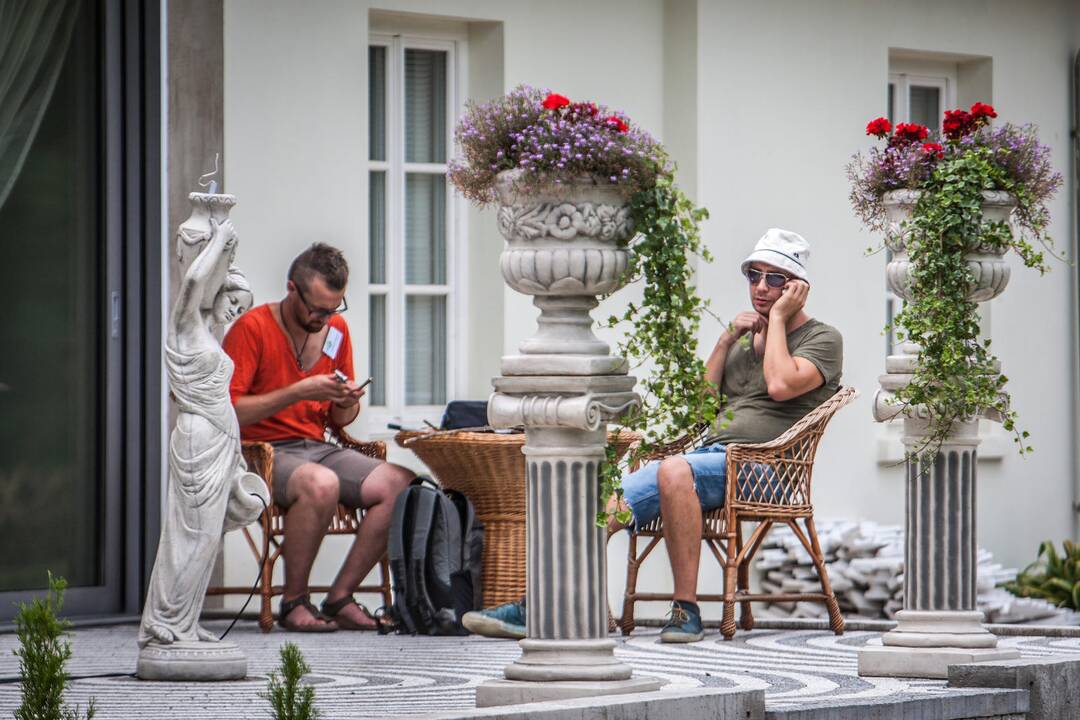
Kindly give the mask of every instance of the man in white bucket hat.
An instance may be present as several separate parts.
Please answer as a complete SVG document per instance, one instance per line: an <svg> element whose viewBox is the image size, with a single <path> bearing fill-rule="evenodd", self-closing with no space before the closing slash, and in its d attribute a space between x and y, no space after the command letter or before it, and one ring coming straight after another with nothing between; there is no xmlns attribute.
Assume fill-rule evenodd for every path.
<svg viewBox="0 0 1080 720"><path fill-rule="evenodd" d="M705 636L696 600L703 511L723 506L726 489L726 445L732 443L758 443L773 440L838 390L842 366L842 338L836 329L809 316L804 309L810 287L807 266L810 254L807 240L792 231L770 228L740 267L748 282L752 309L739 313L719 338L706 365L706 378L721 390L733 418L696 451L651 463L623 478L623 508L632 511L634 527L642 527L664 514L664 535L674 580L674 597L669 618L660 635L663 642L694 642ZM516 602L464 615L465 627L484 636L525 637L524 603Z"/></svg>
<svg viewBox="0 0 1080 720"><path fill-rule="evenodd" d="M752 309L739 313L718 340L706 365L706 378L720 388L732 420L718 429L702 448L648 465L622 479L624 499L637 527L646 525L663 512L664 536L674 581L674 599L668 621L660 633L662 642L693 642L705 637L696 598L703 511L723 506L727 480L726 445L732 443L759 443L773 440L838 390L842 366L842 337L836 329L809 316L804 309L810 287L807 266L810 254L807 240L793 232L771 227L740 267L748 282Z"/></svg>

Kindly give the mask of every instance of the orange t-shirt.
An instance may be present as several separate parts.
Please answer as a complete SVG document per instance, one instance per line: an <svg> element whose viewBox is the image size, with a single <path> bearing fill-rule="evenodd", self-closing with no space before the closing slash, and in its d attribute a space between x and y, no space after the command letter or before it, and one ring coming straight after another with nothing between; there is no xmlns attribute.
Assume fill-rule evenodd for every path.
<svg viewBox="0 0 1080 720"><path fill-rule="evenodd" d="M269 305L263 304L254 308L237 319L223 340L223 348L235 364L230 387L233 404L239 396L265 394L314 375L328 374L340 369L350 380L354 378L351 342L347 325L340 315L331 316L328 324L343 334L334 358L329 357L324 351L314 365L307 371L299 369L291 341L275 319ZM252 441L269 441L304 438L322 441L329 417L330 401L298 401L273 415L253 424L241 428L242 439Z"/></svg>

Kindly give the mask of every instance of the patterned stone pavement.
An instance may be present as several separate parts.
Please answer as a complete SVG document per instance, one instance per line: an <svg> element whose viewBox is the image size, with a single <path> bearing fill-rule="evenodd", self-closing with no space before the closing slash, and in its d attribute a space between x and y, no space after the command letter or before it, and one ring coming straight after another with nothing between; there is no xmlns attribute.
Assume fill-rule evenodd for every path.
<svg viewBox="0 0 1080 720"><path fill-rule="evenodd" d="M471 709L476 684L501 675L501 668L518 656L516 642L478 638L440 638L393 636L341 632L325 636L259 632L254 622L241 622L228 638L237 641L249 657L249 680L216 684L140 682L128 676L77 680L72 683L68 701L85 705L90 697L97 697L100 719L155 718L226 719L268 717L268 705L258 694L265 689L267 675L277 664L277 650L286 639L298 643L312 668L317 701L326 718L384 718ZM629 639L619 637L618 655L640 674L664 678L668 688L731 687L765 690L768 710L831 704L920 697L945 693L959 695L969 691L947 688L941 681L857 677L855 650L865 643L878 641L879 632L851 631L839 638L824 630L759 630L738 633L734 642L724 642L717 633L693 645L661 645L655 629L641 629ZM133 672L136 655L134 624L78 630L73 637L72 675ZM1018 648L1025 656L1080 654L1080 638L1033 637L1001 637L1001 645ZM17 677L18 663L12 652L18 642L13 634L0 635L0 677ZM0 684L0 716L9 717L19 703L18 684ZM216 632L224 631L225 622L207 623Z"/></svg>

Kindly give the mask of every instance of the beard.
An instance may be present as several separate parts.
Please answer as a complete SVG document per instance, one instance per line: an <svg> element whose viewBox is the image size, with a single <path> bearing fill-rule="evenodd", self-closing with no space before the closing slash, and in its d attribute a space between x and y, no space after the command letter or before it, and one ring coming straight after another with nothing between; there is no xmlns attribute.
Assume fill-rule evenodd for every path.
<svg viewBox="0 0 1080 720"><path fill-rule="evenodd" d="M322 320L306 322L298 320L298 324L303 328L306 333L313 334L322 330L325 325L325 321Z"/></svg>

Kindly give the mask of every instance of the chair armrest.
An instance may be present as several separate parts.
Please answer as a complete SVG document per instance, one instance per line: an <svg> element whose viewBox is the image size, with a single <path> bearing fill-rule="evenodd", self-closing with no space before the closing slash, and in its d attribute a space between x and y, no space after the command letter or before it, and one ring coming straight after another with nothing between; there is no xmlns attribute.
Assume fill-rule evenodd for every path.
<svg viewBox="0 0 1080 720"><path fill-rule="evenodd" d="M350 435L342 428L334 428L330 429L332 434L342 447L353 449L363 454L373 458L385 461L387 456L386 444L382 441L362 441L355 438Z"/></svg>
<svg viewBox="0 0 1080 720"><path fill-rule="evenodd" d="M243 441L241 445L242 453L250 471L259 475L265 482L270 492L271 497L273 497L272 477L273 473L273 448L269 443L258 441Z"/></svg>

